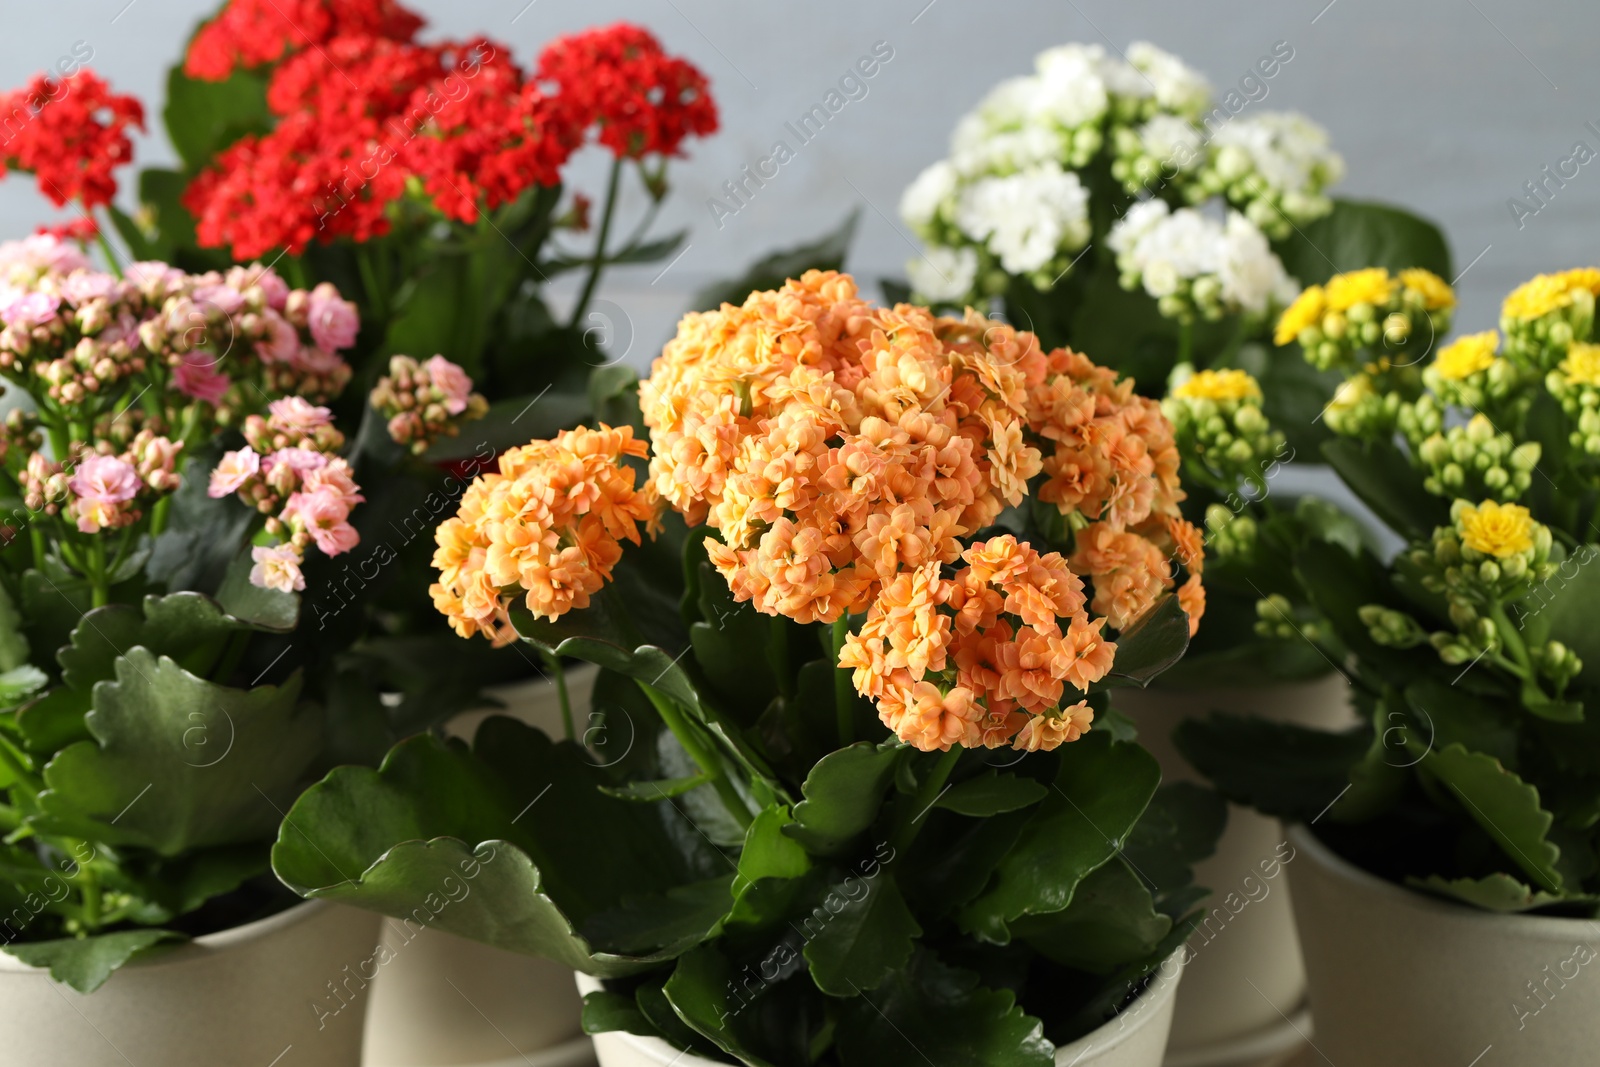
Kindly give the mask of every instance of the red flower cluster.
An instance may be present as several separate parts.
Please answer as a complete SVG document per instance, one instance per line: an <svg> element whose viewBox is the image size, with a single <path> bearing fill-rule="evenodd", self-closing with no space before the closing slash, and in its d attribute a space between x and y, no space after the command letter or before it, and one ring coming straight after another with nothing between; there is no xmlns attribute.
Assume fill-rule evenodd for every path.
<svg viewBox="0 0 1600 1067"><path fill-rule="evenodd" d="M185 59L185 73L194 78L213 81L225 80L238 68L254 68L280 60L304 48L316 49L338 36L362 36L409 42L424 24L424 19L392 0L232 0L217 17L202 28L192 41Z"/></svg>
<svg viewBox="0 0 1600 1067"><path fill-rule="evenodd" d="M436 211L468 225L534 186L558 184L561 169L595 127L597 140L620 157L678 153L684 137L714 132L718 117L703 74L686 61L664 54L655 38L638 27L621 24L559 39L541 54L535 79L516 66L505 48L485 39L422 46L408 39L415 26L389 36L345 32L284 58L270 78L267 103L281 119L269 134L241 138L188 188L183 202L195 216L201 245L231 247L234 257L247 260L283 247L297 255L313 241L368 240L390 231L393 203L419 185ZM236 0L212 26L223 24L235 8L255 12L254 0ZM358 4L369 21L386 5Z"/></svg>
<svg viewBox="0 0 1600 1067"><path fill-rule="evenodd" d="M619 157L636 158L648 155L677 155L682 141L690 135L704 136L716 131L719 117L704 74L688 61L665 54L656 38L645 29L622 22L556 39L539 57L538 77L556 83L562 96L599 126L598 140Z"/></svg>
<svg viewBox="0 0 1600 1067"><path fill-rule="evenodd" d="M36 77L28 86L0 96L0 176L12 169L35 174L40 190L59 207L77 199L87 210L110 202L118 189L112 171L131 160L132 148L127 127L144 128L143 108L135 97L112 93L107 83L90 71L82 70L66 78Z"/></svg>

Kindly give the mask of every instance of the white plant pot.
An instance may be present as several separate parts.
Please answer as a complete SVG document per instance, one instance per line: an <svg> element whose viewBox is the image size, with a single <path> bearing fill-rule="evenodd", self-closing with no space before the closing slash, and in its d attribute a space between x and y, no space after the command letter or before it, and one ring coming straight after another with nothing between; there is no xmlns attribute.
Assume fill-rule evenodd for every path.
<svg viewBox="0 0 1600 1067"><path fill-rule="evenodd" d="M1338 857L1303 826L1288 833L1300 856L1289 868L1316 1023L1316 1061L1365 1067L1541 1067L1595 1063L1600 1051L1600 925L1591 920L1487 913L1445 901L1381 880Z"/></svg>
<svg viewBox="0 0 1600 1067"><path fill-rule="evenodd" d="M1055 1059L1056 1067L1161 1067L1177 990L1184 966L1180 954L1169 957L1140 996L1115 1019L1069 1045L1058 1047ZM617 1032L595 1034L593 1040L600 1067L726 1067L716 1061L678 1051L662 1039ZM930 1048L920 1057L909 1047L903 1063L941 1062L938 1048ZM600 981L587 975L577 974L577 989L584 994L601 989Z"/></svg>
<svg viewBox="0 0 1600 1067"><path fill-rule="evenodd" d="M1211 889L1210 911L1188 944L1187 981L1178 995L1166 1067L1229 1067L1270 1062L1301 1044L1310 1027L1304 969L1296 936L1287 880L1281 877L1288 849L1283 825L1252 810L1230 804L1227 826L1213 855L1196 866L1196 882ZM1330 731L1354 725L1347 679L1336 673L1309 683L1202 690L1117 690L1114 706L1132 716L1140 728L1140 741L1158 758L1164 781L1203 781L1176 750L1170 734L1181 722L1220 710Z"/></svg>
<svg viewBox="0 0 1600 1067"><path fill-rule="evenodd" d="M383 944L393 953L373 984L368 1009L363 1067L586 1067L594 1063L594 1052L580 1025L581 1000L572 988L569 969L542 959L511 952L440 931L388 919L383 924ZM464 712L446 725L446 733L470 741L479 724L490 715L509 715L558 738L565 735L557 689L552 681L538 679L490 691L504 705ZM576 730L583 734L597 670L586 666L566 671Z"/></svg>
<svg viewBox="0 0 1600 1067"><path fill-rule="evenodd" d="M201 937L123 966L92 994L84 995L54 981L46 973L0 953L0 1002L9 1021L0 1035L0 1067L129 1067L214 1067L228 1065L296 1067L356 1067L360 1063L365 981L358 972L374 955L379 917L363 911L322 902L305 902L262 920Z"/></svg>

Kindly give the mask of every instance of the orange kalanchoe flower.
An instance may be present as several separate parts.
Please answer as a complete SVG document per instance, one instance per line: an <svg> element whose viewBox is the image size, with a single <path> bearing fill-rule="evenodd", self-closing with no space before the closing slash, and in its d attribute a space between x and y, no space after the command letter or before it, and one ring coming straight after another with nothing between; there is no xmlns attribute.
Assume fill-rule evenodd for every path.
<svg viewBox="0 0 1600 1067"><path fill-rule="evenodd" d="M436 606L464 638L481 632L500 645L517 638L508 616L513 596L523 595L526 608L537 617L553 618L588 605L591 596L608 581L621 554L620 540L640 542L639 524L653 524L657 511L652 491L635 489L635 472L621 461L625 456L645 457L646 443L634 439L632 427L613 429L602 424L598 430L580 429L509 451L499 458L499 472L479 476L466 491L456 517L447 520L437 529L434 562L441 578L430 590Z"/></svg>
<svg viewBox="0 0 1600 1067"><path fill-rule="evenodd" d="M459 631L508 640L507 594L525 590L528 609L550 618L583 605L609 576L624 537L636 541L657 500L717 532L704 545L737 600L802 623L829 623L865 613L859 632L846 637L838 660L897 736L920 749L1011 746L1034 751L1077 739L1093 723L1086 693L1110 671L1116 647L1105 631L1126 629L1172 591L1180 567L1190 575L1177 595L1195 625L1204 606L1202 539L1179 515L1178 454L1171 427L1156 404L1080 353L1042 350L1036 337L968 310L962 318L940 318L917 306L875 307L860 299L849 275L812 271L774 291L752 293L741 305L687 316L639 389L641 411L651 436L649 482L639 491L620 457L645 455L626 430L577 431L506 456L500 474L475 482L456 517L439 530L437 601ZM1059 509L1071 554L1042 554L1009 534L963 545L1029 495Z"/></svg>

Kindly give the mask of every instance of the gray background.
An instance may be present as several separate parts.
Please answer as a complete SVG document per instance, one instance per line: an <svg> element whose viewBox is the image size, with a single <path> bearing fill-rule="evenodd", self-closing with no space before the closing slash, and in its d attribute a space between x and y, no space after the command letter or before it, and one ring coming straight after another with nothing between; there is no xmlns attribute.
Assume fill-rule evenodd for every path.
<svg viewBox="0 0 1600 1067"><path fill-rule="evenodd" d="M689 227L691 247L662 275L660 265L614 273L604 293L620 311L617 339L631 362L645 362L669 332L688 293L709 279L731 274L767 250L819 235L859 204L864 216L850 266L865 279L900 274L913 246L896 219L899 192L925 165L942 156L950 126L994 81L1028 70L1034 53L1050 44L1082 40L1120 49L1142 37L1178 53L1224 90L1280 40L1295 51L1257 108L1299 108L1329 128L1350 169L1340 194L1397 202L1438 220L1451 239L1464 305L1461 326L1492 326L1504 291L1535 272L1595 262L1595 209L1600 200L1600 160L1591 163L1519 227L1506 202L1583 140L1600 152L1600 137L1584 126L1600 119L1600 67L1592 59L1600 8L1590 0L1530 3L1511 0L1314 0L1310 2L1069 0L815 0L803 3L702 0L414 0L435 35L487 34L508 44L525 65L552 35L623 18L641 22L708 72L722 112L722 132L690 146L690 157L671 171L675 190L660 230ZM0 85L17 85L84 41L95 51L91 65L150 108L152 132L138 144L138 163L161 164L172 158L158 119L164 73L214 0L69 0L12 11L0 43ZM849 105L737 214L717 225L706 203L722 183L769 153L785 124L818 103L850 65L879 41L889 42L895 56L870 82L870 95ZM25 176L0 183L0 234L13 237L58 216ZM573 184L595 195L603 172L592 150L573 170Z"/></svg>

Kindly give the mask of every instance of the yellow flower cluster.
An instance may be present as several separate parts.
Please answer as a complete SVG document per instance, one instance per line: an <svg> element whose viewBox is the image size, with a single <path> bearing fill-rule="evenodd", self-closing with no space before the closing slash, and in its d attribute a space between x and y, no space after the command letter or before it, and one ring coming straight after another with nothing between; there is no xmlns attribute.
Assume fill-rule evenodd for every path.
<svg viewBox="0 0 1600 1067"><path fill-rule="evenodd" d="M1307 286L1283 312L1274 329L1274 343L1280 346L1299 341L1309 362L1322 369L1360 365L1359 353L1370 352L1375 369L1385 370L1407 346L1416 343L1418 325L1429 327L1420 336L1422 344L1444 332L1456 300L1451 286L1432 272L1415 267L1392 274L1385 268L1371 267L1334 275L1323 285Z"/></svg>
<svg viewBox="0 0 1600 1067"><path fill-rule="evenodd" d="M1493 330L1462 337L1441 349L1435 357L1433 368L1441 378L1447 381L1460 381L1474 374L1488 369L1496 362L1499 334Z"/></svg>
<svg viewBox="0 0 1600 1067"><path fill-rule="evenodd" d="M1202 399L1218 401L1262 400L1262 393L1258 382L1245 371L1235 369L1217 370L1200 370L1174 388L1171 395L1183 399Z"/></svg>
<svg viewBox="0 0 1600 1067"><path fill-rule="evenodd" d="M1476 506L1460 501L1454 509L1456 526L1464 546L1488 556L1504 559L1530 551L1534 548L1534 532L1536 524L1527 508L1514 504L1505 504L1487 500Z"/></svg>
<svg viewBox="0 0 1600 1067"><path fill-rule="evenodd" d="M1507 296L1502 308L1502 318L1528 320L1542 317L1570 306L1585 293L1591 301L1600 290L1600 268L1581 268L1550 274L1542 274L1524 283Z"/></svg>

